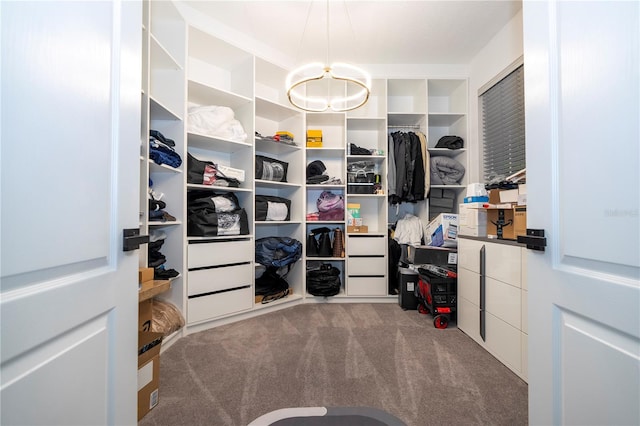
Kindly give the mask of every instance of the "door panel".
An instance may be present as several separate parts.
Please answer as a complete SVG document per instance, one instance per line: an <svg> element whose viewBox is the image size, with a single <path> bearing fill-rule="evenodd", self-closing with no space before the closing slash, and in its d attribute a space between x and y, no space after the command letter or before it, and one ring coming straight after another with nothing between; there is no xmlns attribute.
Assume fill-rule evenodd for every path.
<svg viewBox="0 0 640 426"><path fill-rule="evenodd" d="M530 424L639 424L640 316L640 194L638 190L640 145L638 123L640 112L640 4L636 2L550 2L523 2L528 212L528 228L545 230L548 245L545 252L529 251L527 255L528 319L529 404Z"/></svg>
<svg viewBox="0 0 640 426"><path fill-rule="evenodd" d="M554 350L555 362L559 367L559 387L564 389L562 403L563 411L562 416L563 424L609 424L614 425L639 424L638 387L640 383L640 370L638 366L638 340L622 334L601 323L565 310L559 309L555 313L562 338L559 342L559 347ZM605 389L615 393L604 404L598 389ZM599 374L604 362L616 368L607 369L609 374ZM584 409L591 406L597 407L596 411ZM572 397L581 394L580 398Z"/></svg>
<svg viewBox="0 0 640 426"><path fill-rule="evenodd" d="M107 424L108 378L108 362L109 344L108 315L104 315L46 344L39 346L27 355L6 366L3 370L5 384L2 397L3 407L11 407L3 410L3 424L18 425L40 425L65 424L88 425ZM46 418L43 418L39 409L46 407ZM73 418L69 417L69 407L73 407ZM91 398L86 398L87 392L91 392ZM23 377L24 372L30 372Z"/></svg>
<svg viewBox="0 0 640 426"><path fill-rule="evenodd" d="M141 3L135 2L104 1L100 2L1 2L2 66L1 244L0 331L0 399L2 424L54 425L131 424L136 423L137 335L137 252L122 252L123 228L138 228L138 178L139 174L141 57Z"/></svg>

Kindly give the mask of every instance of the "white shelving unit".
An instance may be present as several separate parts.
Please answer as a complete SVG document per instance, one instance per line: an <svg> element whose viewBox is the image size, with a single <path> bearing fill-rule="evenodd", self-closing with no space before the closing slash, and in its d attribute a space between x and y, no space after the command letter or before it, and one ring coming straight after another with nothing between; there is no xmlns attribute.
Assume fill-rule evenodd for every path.
<svg viewBox="0 0 640 426"><path fill-rule="evenodd" d="M253 75L254 61L253 56L190 25L187 29L187 46L188 56L186 81L188 106L221 107L218 111L227 112L232 111L234 119L238 121L245 135L235 132L233 137L214 128L203 134L191 128L187 116L186 135L188 153L197 159L244 170L245 178L238 188L232 187L209 186L193 182L185 184L188 199L195 194L216 194L232 192L237 197L240 207L246 211L249 227L248 234L225 236L207 236L191 235L187 223L187 260L188 270L186 300L186 325L200 325L207 322L250 310L253 306L253 286L254 280L253 259L254 239L253 235L254 153L253 139L254 129Z"/></svg>
<svg viewBox="0 0 640 426"><path fill-rule="evenodd" d="M171 2L152 2L144 1L143 6L142 41L143 51L143 64L141 108L142 116L140 142L141 140L140 189L140 232L143 236L156 231L162 231L167 235L159 251L167 258L163 266L167 269L174 269L181 274L171 280L171 288L155 297L174 304L181 312L185 310L184 299L186 263L185 247L184 172L186 168L184 125L186 99L184 86L186 57L184 48L185 38L185 23L182 17ZM182 159L182 164L176 168L163 164L156 164L151 158L149 144L149 130L157 130L166 138L172 139L175 143L174 149ZM153 221L149 219L148 191L150 187L157 193L163 194L161 200L166 203L165 211L177 219L173 221ZM148 255L147 246L143 245L139 251L140 267L151 267ZM170 340L181 333L178 332L164 340Z"/></svg>
<svg viewBox="0 0 640 426"><path fill-rule="evenodd" d="M459 162L468 170L468 158L466 146L468 133L467 112L468 108L467 101L467 79L429 79L427 84L428 90L428 144L430 156L444 156L452 158ZM467 183L467 171L459 185L432 185L430 189L443 190L453 190L455 195L452 212L457 213L457 207L463 200ZM448 135L460 136L464 140L465 144L463 148L456 150L452 150L445 148L434 148L440 138Z"/></svg>
<svg viewBox="0 0 640 426"><path fill-rule="evenodd" d="M388 143L387 128L387 81L383 79L374 79L372 83L371 95L367 104L362 108L347 112L347 149L346 163L348 168L359 163L373 164L373 185L349 185L349 181L353 174L347 176L347 204L359 204L362 225L367 227L367 233L347 233L346 243L347 261L347 295L351 297L373 297L388 296L387 227L387 171L387 147ZM372 155L358 155L350 150L351 144L370 151ZM370 181L370 174L365 178Z"/></svg>
<svg viewBox="0 0 640 426"><path fill-rule="evenodd" d="M255 239L272 236L290 237L296 239L304 244L305 238L303 223L304 219L304 191L303 187L305 176L304 156L305 124L304 113L284 103L282 86L287 74L286 70L256 57L255 64L255 129L261 136L272 137L279 131L285 131L293 134L295 145L255 137L255 154L264 156L286 162L288 165L286 182L276 182L265 180L255 180L255 195L277 196L290 200L290 221L255 221ZM298 261L291 267L286 277L291 293L286 299L278 301L279 304L296 300L301 300L304 294L305 271L303 261ZM256 302L253 309L260 309L270 307L272 303L263 305Z"/></svg>
<svg viewBox="0 0 640 426"><path fill-rule="evenodd" d="M323 142L322 148L309 147L305 148L305 164L307 165L314 161L321 161L326 167L325 174L332 178L339 178L342 183L329 185L315 184L305 186L305 214L317 212L317 201L323 191L330 191L335 194L342 196L345 202L345 214L346 216L346 180L345 157L346 117L344 113L306 113L306 130L322 130ZM319 261L330 264L341 271L340 279L342 286L340 293L332 298L341 298L345 297L346 276L345 271L345 257L307 257L305 249L305 263ZM332 230L331 235L335 235L334 230L338 228L345 234L345 217L341 220L331 221L315 221L305 220L305 243L307 234L318 228L326 227ZM306 297L311 300L322 301L326 298L316 297L306 293Z"/></svg>
<svg viewBox="0 0 640 426"><path fill-rule="evenodd" d="M468 133L467 113L468 109L467 78L437 79L424 78L426 79L388 79L388 131L421 132L426 135L429 157L442 156L453 158L461 163L468 170L468 159L466 147L458 150L452 150L445 148L434 148L440 137L448 135L460 136L466 144ZM405 203L389 207L389 221L393 223L402 218L408 213L419 217L427 224L436 214L435 208L429 209L429 200L413 204ZM448 211L456 214L458 204L462 202L467 182L466 174L458 185L431 185L426 189L427 195L431 197L442 194L442 190L446 190L449 195L453 195L452 207Z"/></svg>
<svg viewBox="0 0 640 426"><path fill-rule="evenodd" d="M467 167L468 157L465 149L454 151L433 147L441 136L455 134L467 140L467 78L379 78L373 80L369 101L362 108L344 113L306 113L289 105L284 86L287 70L215 36L193 23L185 21L172 2L144 2L143 42L144 66L142 91L141 160L140 189L146 195L151 177L154 189L163 193L168 212L177 218L174 222L149 222L147 198L141 200L140 233L160 228L168 235L162 251L168 258L167 266L181 272L170 291L160 296L176 305L187 319L187 325L178 335L206 329L215 325L300 302L345 302L370 301L395 302L395 296L388 296L387 243L388 225L409 212L428 222L429 201L388 206L388 174L389 170L388 136L391 129L419 130L427 136L429 155L451 155ZM345 236L345 258L306 257L306 249L287 277L292 294L281 300L263 305L255 301L255 240L267 236L289 236L305 243L310 230L325 226L331 229L341 228ZM234 193L249 217L249 233L245 235L206 237L188 235L187 201L194 190L206 193ZM230 108L246 134L246 139L234 139L189 130L188 108L192 105L213 105ZM325 189L341 195L347 203L359 203L363 222L368 228L367 234L348 234L346 220L328 221L308 221L307 214L317 211L316 200ZM216 187L187 182L187 153L198 159L245 170L245 179L238 188ZM313 261L327 262L341 269L342 289L338 295L328 299L313 297L306 292L306 265ZM179 167L158 166L149 160L148 135L151 128L174 140L184 163ZM348 190L348 164L358 161L372 161L380 178L378 193L354 193ZM259 194L291 199L290 221L255 221L255 199ZM286 183L255 179L255 155L271 157L289 163ZM323 161L328 176L341 178L342 185L306 185L306 165L315 160ZM297 146L256 138L256 132L268 138L280 130L294 134ZM306 147L307 129L322 129L324 143L321 148ZM352 144L373 151L373 155L350 154L348 147ZM457 198L462 194L467 181L445 189L455 189ZM331 91L346 92L346 86L333 85ZM140 265L147 266L147 256L141 252ZM216 280L215 275L225 271L224 280Z"/></svg>

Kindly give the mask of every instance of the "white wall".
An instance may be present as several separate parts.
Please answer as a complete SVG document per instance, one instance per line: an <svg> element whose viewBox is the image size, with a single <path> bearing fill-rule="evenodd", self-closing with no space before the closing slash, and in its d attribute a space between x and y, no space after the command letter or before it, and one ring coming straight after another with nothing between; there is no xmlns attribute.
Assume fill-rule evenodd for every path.
<svg viewBox="0 0 640 426"><path fill-rule="evenodd" d="M469 151L469 168L468 172L469 182L482 182L481 173L482 169L481 165L480 138L478 110L478 89L488 82L523 54L523 40L522 9L512 19L474 58L469 65L469 135L465 145Z"/></svg>

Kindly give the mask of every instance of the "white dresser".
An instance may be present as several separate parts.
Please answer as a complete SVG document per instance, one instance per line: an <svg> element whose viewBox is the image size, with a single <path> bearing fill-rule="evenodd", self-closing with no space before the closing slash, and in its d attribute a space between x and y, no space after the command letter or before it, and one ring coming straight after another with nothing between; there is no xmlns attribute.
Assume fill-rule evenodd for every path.
<svg viewBox="0 0 640 426"><path fill-rule="evenodd" d="M188 245L188 259L187 322L191 324L250 309L253 302L253 263L254 243L248 237L239 239L215 239L199 241L190 241Z"/></svg>
<svg viewBox="0 0 640 426"><path fill-rule="evenodd" d="M379 234L362 234L360 235L348 234L347 241L347 277L346 291L348 296L386 296L388 292L386 251L387 239L385 235Z"/></svg>
<svg viewBox="0 0 640 426"><path fill-rule="evenodd" d="M528 304L526 274L526 248L522 245L512 241L491 240L482 238L460 236L458 240L458 327L524 380L527 381L527 351L528 347L527 308Z"/></svg>

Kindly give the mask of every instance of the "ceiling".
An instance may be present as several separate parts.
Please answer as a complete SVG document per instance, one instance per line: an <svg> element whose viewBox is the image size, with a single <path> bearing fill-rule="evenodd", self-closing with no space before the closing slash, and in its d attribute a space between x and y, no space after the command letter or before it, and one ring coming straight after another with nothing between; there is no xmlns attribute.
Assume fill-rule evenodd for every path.
<svg viewBox="0 0 640 426"><path fill-rule="evenodd" d="M238 32L277 51L293 63L302 63L310 61L326 61L328 49L329 62L345 61L362 64L468 64L473 58L509 20L521 10L522 1L482 0L469 1L447 0L442 1L358 0L326 0L253 1L243 0L221 1L181 0L182 3L204 14L222 27ZM327 44L327 6L329 10L329 36Z"/></svg>

